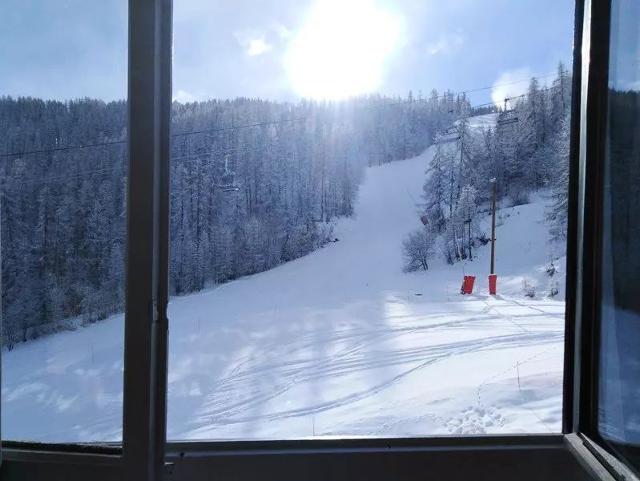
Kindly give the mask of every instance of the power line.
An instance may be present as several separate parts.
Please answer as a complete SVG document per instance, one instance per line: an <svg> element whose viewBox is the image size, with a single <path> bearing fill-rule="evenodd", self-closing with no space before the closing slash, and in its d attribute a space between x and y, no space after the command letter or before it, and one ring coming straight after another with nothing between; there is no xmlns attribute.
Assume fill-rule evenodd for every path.
<svg viewBox="0 0 640 481"><path fill-rule="evenodd" d="M101 147L105 146L122 145L126 144L127 140L122 140L120 141L113 141L79 145L61 147L57 147L49 149L43 149L19 152L16 152L0 154L0 157L6 158L10 157L23 156L37 154L59 152L63 151L76 150Z"/></svg>
<svg viewBox="0 0 640 481"><path fill-rule="evenodd" d="M451 97L458 95L483 91L506 86L514 85L519 83L530 82L532 78L543 79L551 77L555 75L555 71L541 76L533 76L529 78L517 80L500 84L496 84L489 86L464 90L447 92L435 97L415 99L411 100L405 100L383 104L382 106L390 106L418 102L429 102L430 100ZM548 88L542 90L549 90Z"/></svg>
<svg viewBox="0 0 640 481"><path fill-rule="evenodd" d="M242 125L238 126L233 126L221 128L217 128L205 129L194 131L189 131L180 133L172 134L171 136L172 138L183 137L205 133L215 133L233 130L238 130L248 128L252 128L273 125L284 123L298 122L307 120L307 118L303 117L302 118L288 119L279 120L275 121L268 121L251 124Z"/></svg>
<svg viewBox="0 0 640 481"><path fill-rule="evenodd" d="M106 168L88 169L63 175L51 176L42 179L22 180L12 179L12 185L30 185L43 184L41 185L54 184L60 182L67 182L71 180L80 180L84 177L96 174L107 174L117 171L118 163L111 168ZM202 157L207 156L215 156L226 155L234 153L242 154L246 154L265 150L264 146L257 146L255 147L244 147L208 149L200 152L179 156L170 156L170 162L174 164L179 161L181 166L187 164L193 163L199 160L203 160ZM0 180L5 179L8 177L0 178Z"/></svg>
<svg viewBox="0 0 640 481"><path fill-rule="evenodd" d="M496 105L497 104L493 101L489 102L474 105L470 106L471 110L489 106ZM513 96L508 96L501 100L504 100L511 101L517 99L526 97L530 94L526 93L521 95ZM552 87L548 87L543 89L539 89L538 92L544 92L549 91L553 89Z"/></svg>
<svg viewBox="0 0 640 481"><path fill-rule="evenodd" d="M13 180L11 184L18 185L53 184L59 182L82 179L85 176L97 174L106 174L116 171L117 164L112 168L106 168L90 169L83 171L57 176L51 176L44 179L22 180ZM203 151L181 156L171 156L170 162L175 163L180 161L180 165L188 164L202 159L203 156L213 156L226 155L234 153L247 154L253 152L265 150L263 146L259 146L251 148L226 148L207 149ZM230 130L277 124L305 120L303 117L299 119L287 119L284 121L274 121L249 124L233 127L213 129L206 129L176 134L172 136L181 136L187 134L191 134L212 133ZM471 110L487 106L495 105L495 101L471 106ZM523 94L515 96L507 97L504 99L510 101L528 96L528 94ZM552 86L539 90L539 92L544 92L552 90Z"/></svg>
<svg viewBox="0 0 640 481"><path fill-rule="evenodd" d="M445 136L455 134L457 131L457 127L455 127L455 122L464 118L468 118L474 109L496 105L494 101L485 103L473 105L470 108L469 113L460 115L454 122L454 126L448 128L438 133L438 135ZM506 97L502 100L506 102L522 98L529 96L529 92L521 95ZM518 122L518 118L516 117L503 121L497 120L497 124L509 124ZM540 93L550 91L554 87L546 87L537 91ZM445 139L446 143L452 142L461 139L458 137L454 138ZM509 113L514 112L518 112L513 108Z"/></svg>
<svg viewBox="0 0 640 481"><path fill-rule="evenodd" d="M88 169L80 172L76 172L68 174L55 176L50 176L43 179L22 180L18 180L14 178L10 181L12 186L36 185L41 184L43 185L52 184L59 182L68 182L74 180L80 180L86 176L97 174L103 174L112 173L117 169L113 168L103 168L101 169ZM4 177L0 180L8 179L8 177Z"/></svg>
<svg viewBox="0 0 640 481"><path fill-rule="evenodd" d="M0 157L5 158L31 155L83 149L119 145L125 145L128 140L122 140L118 141L113 141L79 145L33 150L0 154ZM191 131L172 134L171 137L175 138L188 136L205 133L215 133L233 130L238 130L279 124L284 123L298 122L306 120L306 118L298 118L294 119L286 119L248 124L244 125L205 129L195 131Z"/></svg>
<svg viewBox="0 0 640 481"><path fill-rule="evenodd" d="M58 152L91 148L105 147L119 145L125 145L128 140L120 140L118 141L112 141L70 146L58 147L47 149L40 149L28 151L4 153L0 154L0 158L7 158ZM285 119L261 122L236 126L206 129L176 133L171 135L172 138L185 137L205 133L217 133L227 131L281 124L281 123L300 122L308 119L304 117L293 119ZM410 103L421 102L427 102L433 99L438 99L463 94L472 93L529 81L532 79L528 78L505 83L454 92L449 92L436 97L432 97L428 99L416 99L385 103L379 106L374 106L371 108L377 108ZM538 79L547 78L555 74L550 72L550 74L534 77Z"/></svg>
<svg viewBox="0 0 640 481"><path fill-rule="evenodd" d="M531 78L518 80L510 82L488 86L480 88L462 91L459 93L472 93L492 89L500 87L512 85L525 82L527 81L531 81L532 78L541 79L547 78L556 74L554 72L541 76L532 76ZM544 89L547 90L549 89Z"/></svg>

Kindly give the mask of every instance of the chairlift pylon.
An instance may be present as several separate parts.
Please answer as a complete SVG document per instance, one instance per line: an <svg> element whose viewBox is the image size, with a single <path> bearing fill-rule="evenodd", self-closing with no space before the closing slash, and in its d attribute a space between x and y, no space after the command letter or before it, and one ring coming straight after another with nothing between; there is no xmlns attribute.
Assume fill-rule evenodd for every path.
<svg viewBox="0 0 640 481"><path fill-rule="evenodd" d="M519 118L513 114L517 111L513 108L509 109L509 102L513 99L509 97L505 97L504 102L504 108L502 112L502 116L506 116L507 118L498 119L497 124L500 125L507 125L517 123L519 122Z"/></svg>

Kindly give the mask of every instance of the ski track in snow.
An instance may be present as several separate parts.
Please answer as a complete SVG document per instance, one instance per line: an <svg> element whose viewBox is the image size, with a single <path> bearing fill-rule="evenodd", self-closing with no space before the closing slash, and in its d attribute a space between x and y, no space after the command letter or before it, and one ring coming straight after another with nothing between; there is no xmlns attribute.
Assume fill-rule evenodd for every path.
<svg viewBox="0 0 640 481"><path fill-rule="evenodd" d="M475 261L448 267L434 259L431 271L411 274L402 273L401 243L406 234L419 226L417 205L432 148L417 158L368 169L352 219L341 219L335 232L340 241L277 268L200 293L173 299L170 304L170 350L168 432L171 439L259 439L322 436L406 436L560 431L564 301L524 298L520 290L523 277L548 263L547 230L542 222L545 202L542 197L531 204L502 210L504 218L497 235L499 297L487 296L488 245L477 250ZM123 323L121 315L86 328L37 340L3 353L2 434L5 439L57 442L118 440L121 435ZM477 274L476 294L464 297L458 294L463 272Z"/></svg>

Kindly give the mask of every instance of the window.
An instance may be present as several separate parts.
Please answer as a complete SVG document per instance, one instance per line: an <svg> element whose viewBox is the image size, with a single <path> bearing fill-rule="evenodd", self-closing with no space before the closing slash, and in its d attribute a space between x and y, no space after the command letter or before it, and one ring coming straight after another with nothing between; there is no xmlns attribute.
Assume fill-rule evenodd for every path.
<svg viewBox="0 0 640 481"><path fill-rule="evenodd" d="M640 94L638 87L640 68L638 57L640 45L640 32L638 25L640 10L635 2L617 0L612 3L612 15L609 78L609 107L605 166L603 250L602 267L601 349L598 424L600 434L625 458L638 466L640 462L640 356L638 349L640 338L640 308L633 284L638 277L637 272L640 265L640 249L638 245L640 218L635 210L639 197L639 159Z"/></svg>
<svg viewBox="0 0 640 481"><path fill-rule="evenodd" d="M123 319L125 284L127 145L127 1L111 1L86 4L80 1L23 2L10 0L1 4L0 57L0 151L3 344L2 385L2 439L50 443L118 441L122 439Z"/></svg>
<svg viewBox="0 0 640 481"><path fill-rule="evenodd" d="M220 320L221 328L217 332L222 334L220 339L201 329L203 319L210 325L213 322L203 317L210 312L202 307L189 304L195 296L215 298L215 294L236 285L259 278L267 278L266 286L275 269L297 265L285 260L274 269L244 274L238 280L224 279L231 282L204 280L192 293L189 289L178 288L176 280L203 280L202 271L193 268L211 268L211 263L183 263L173 257L171 270L169 269L169 245L180 239L186 247L200 246L200 249L181 249L188 258L201 256L210 259L212 243L197 226L206 211L200 209L206 196L199 196L207 188L223 199L212 211L216 214L225 212L224 202L235 203L235 214L247 208L241 202L252 202L252 197L246 195L247 178L253 179L252 192L264 192L265 186L277 193L278 184L267 176L257 177L255 172L268 172L267 166L274 167L273 158L278 158L277 153L305 151L302 149L284 149L289 147L287 129L272 128L263 121L250 124L241 123L233 114L229 120L230 124L223 124L224 118L214 118L219 126L209 128L203 123L197 126L195 120L179 115L190 110L207 113L216 101L201 101L193 90L185 89L181 94L178 87L175 92L177 103L173 107L174 133L169 133L171 110L171 0L129 1L129 76L128 112L130 123L127 125L129 167L127 172L127 234L125 236L127 285L125 289L125 319L122 448L118 442L114 445L82 443L83 444L50 445L39 443L23 444L10 441L2 441L2 467L0 472L2 479L139 479L149 481L158 479L210 479L212 476L252 481L257 475L271 479L342 479L366 478L369 480L406 479L407 481L424 477L425 472L438 479L503 479L543 480L542 479L610 479L603 467L611 467L602 455L595 456L584 445L582 434L593 435L600 419L600 434L606 439L608 447L623 455L625 460L633 459L634 443L628 423L623 418L630 410L623 410L620 416L619 404L613 403L608 391L621 391L619 373L633 367L619 349L600 357L601 365L592 362L591 356L599 353L591 345L585 349L571 349L576 341L588 345L595 340L608 342L612 325L617 330L621 323L616 319L614 323L611 310L604 313L602 325L603 332L593 330L599 327L600 304L610 306L611 297L599 304L601 268L600 247L592 244L603 229L589 229L590 225L581 225L582 216L602 211L603 202L600 200L601 177L584 175L586 167L588 172L604 164L597 158L601 152L597 149L603 129L601 129L603 105L594 101L606 94L607 63L602 56L603 46L606 51L609 45L609 2L594 0L585 3L577 2L576 24L581 25L584 19L584 32L580 29L575 33L575 45L583 45L584 64L579 49L574 53L573 85L582 85L583 89L572 91L572 111L576 114L578 105L582 106L579 130L577 116L572 117L570 135L573 148L589 134L588 142L580 143L580 162L572 162L568 176L573 191L566 200L569 220L567 278L567 306L570 320L567 325L567 365L571 365L575 354L577 389L575 407L567 399L572 393L570 387L573 384L573 370L567 369L564 391L557 391L565 397L564 434L529 434L525 436L460 436L471 432L465 430L455 431L452 437L434 436L434 432L424 434L424 426L417 417L404 417L406 425L414 423L419 437L409 438L407 434L400 439L391 439L389 433L375 433L374 436L386 436L384 439L364 439L352 433L327 439L315 439L316 419L310 423L307 415L299 418L300 430L310 431L313 439L301 440L290 425L277 436L283 439L286 435L296 439L284 440L254 441L258 437L274 436L265 429L264 420L257 418L255 426L245 426L247 435L240 429L241 441L226 442L230 435L220 428L229 411L220 413L218 418L211 417L211 412L203 412L210 417L204 421L211 421L208 430L198 429L202 421L202 403L197 398L211 376L218 376L220 368L231 372L223 375L246 374L241 368L255 359L252 352L243 353L230 370L224 358L229 349L223 342L235 339L234 336L242 337L245 333L252 333L254 338L263 333L249 330L229 333L228 318ZM474 267L488 251L475 243L482 244L476 234L482 218L486 221L489 213L511 209L510 216L498 217L495 266L499 274L499 297L483 299L482 289L487 289L488 280L477 279L472 295L465 295L440 306L443 315L451 315L447 304L464 305L466 314L476 312L479 301L486 301L487 310L473 320L460 318L461 324L473 323L473 328L454 330L461 343L473 342L475 333L488 325L491 330L495 325L487 321L493 314L502 310L504 301L514 300L510 276L517 276L518 264L505 264L499 260L504 259L506 249L500 245L507 244L504 233L510 223L514 231L536 216L523 215L522 206L536 205L536 200L528 204L518 204L525 199L527 182L544 182L548 173L538 164L551 155L555 163L561 166L562 156L556 157L562 150L555 144L553 148L529 158L531 152L523 148L529 144L526 142L510 142L509 137L502 137L503 142L493 144L502 149L503 159L528 159L530 169L526 171L528 181L522 178L523 170L502 172L497 168L488 182L490 191L490 211L484 211L481 207L476 214L476 224L464 222L467 216L445 217L453 243L438 252L445 258L441 271L450 268L446 263L446 254L449 253L454 266ZM470 108L473 114L486 114L484 119L475 118L476 126L472 126L472 117L453 112L461 118L455 119L451 132L441 131L428 156L419 157L425 168L439 164L425 161L440 157L445 161L452 156L449 148L462 154L462 160L466 159L464 144L468 149L471 135L467 136L466 128L476 128L478 122L495 126L492 136L504 136L509 130L513 134L511 140L533 131L525 128L537 125L535 121L536 115L528 115L543 103L546 113L555 103L545 103L551 98L535 88L535 83L529 80L526 95L517 100L513 93L508 93L507 105L502 104L502 111L496 111L495 98L487 106L487 111L477 111L482 108L470 95L477 92L467 92L470 96L455 103L464 109ZM504 413L514 393L522 397L518 405L512 407L511 418L528 424L530 419L523 415L524 402L533 401L527 408L531 416L561 403L550 396L548 405L535 396L526 398L540 392L547 397L549 390L540 390L530 375L538 373L547 378L554 375L548 358L532 357L531 362L541 361L536 371L517 362L489 382L494 385L490 393L494 402L502 398L505 402L500 407ZM368 120L370 128L382 120L376 114L372 120L369 112L359 112L361 106L357 101L351 105L351 110L344 108L345 103L333 101L331 103L317 100L302 102L309 111L326 115L315 115L311 124L315 128L308 132L308 138L314 139L317 134L322 142L310 143L308 150L314 155L320 154L320 160L329 158L326 154L343 152L340 149L353 144L358 138L356 129L353 129L354 138L342 138L329 128L336 114L362 114L360 120ZM521 354L518 337L529 341L537 335L548 338L551 349L556 341L555 333L549 327L562 320L552 321L545 311L550 305L562 310L562 301L554 301L556 304L535 298L539 289L536 285L533 300L518 301L525 312L538 307L540 316L526 315L521 318L514 304L502 318L505 324L513 325L514 346L506 346L501 353L513 352L518 357ZM398 166L409 169L412 160L381 156L377 165L364 162L365 171L358 184L358 196L352 205L355 213L362 205L392 195L397 185L387 182L384 175ZM381 305L388 309L390 322L404 322L398 319L410 319L413 309L425 308L419 314L426 316L433 314L435 296L433 292L404 290L407 309L402 309L402 297L396 293L379 297L380 303L370 303L370 297L362 296L376 310ZM391 138L408 125L398 113L421 112L418 99L423 98L426 104L429 100L416 94L410 99L398 97L397 104L385 100L385 93L380 94L381 107L404 106L395 111L397 123L383 122L384 129L378 129L375 136L369 136L365 149L376 147L376 144ZM257 210L252 215L225 218L217 223L223 227L238 225L238 219L247 224L238 229L237 237L249 246L247 234L255 234L254 240L263 235L262 229L266 224L261 216L276 209L266 209L263 195L259 196L253 207ZM326 224L326 215L335 207L335 192L330 189L329 162L312 162L311 179L320 179L320 195L312 199L323 214L321 224ZM226 146L238 155L239 131L252 131L252 134L243 133L243 142L250 140L257 142L256 149L261 154L251 157L250 166L258 169L239 169L238 159L225 150L221 160L218 150L211 150L214 143L232 143ZM172 338L171 367L167 366L167 326L166 308L170 288L174 296L169 311L181 313L181 316L172 317L172 329L188 331L192 336ZM265 52L274 51L268 38L254 43L253 31L249 43L241 41L247 37L234 36L235 45L242 48L247 57L261 57ZM263 361L282 362L291 366L293 359L302 365L309 357L293 358L286 353L273 360L271 350L282 355L279 344L275 341L264 349L266 356L258 360L257 365L272 369L273 365ZM222 303L230 313L242 319L244 325L259 322L260 316L237 316L253 300L241 295ZM265 242L257 244L262 249L246 249L248 262L240 256L240 267L255 266L255 261L268 258L272 244ZM335 236L338 239L293 260L292 262L304 263L312 256L328 256L332 244L337 249L346 244L347 236ZM578 336L574 332L573 311L590 303L580 298L580 294L592 295L591 287L596 293L591 299L599 306L588 313L585 309L577 314L575 327L579 328ZM302 85L335 91L336 84L302 75ZM393 234L381 232L379 236L363 236L362 251L371 252L376 243ZM439 270L433 258L427 258L428 270L416 273L396 273L420 279ZM234 397L240 392L231 384L224 385L225 377L221 377L223 387L209 399L217 402L215 395ZM595 379L593 367L602 367L600 405L590 382ZM470 214L470 189L460 185L460 199L465 199L460 214ZM491 338L485 348L478 351L469 350L465 359L474 358L478 353L495 351L495 345L503 340ZM344 233L357 232L357 221L367 220L368 215L339 220L352 229L345 228ZM500 191L505 181L496 174L508 174L508 178L520 187L508 195ZM176 183L170 188L169 173L182 182L178 185L196 194L196 200L191 196L185 197L175 189ZM383 186L383 195L366 195L367 182L378 180ZM402 239L398 237L397 262L400 263L415 244L410 238L404 253ZM487 365L477 362L464 364L464 376L470 379L475 375L471 367L481 372ZM165 402L169 398L168 436L202 440L199 442L169 441L165 437L167 420ZM265 110L259 110L260 115L272 115L274 111L282 113L279 109L271 109L284 102L275 100L264 101ZM362 409L363 429L370 429L373 420L385 429L384 420L367 417L370 413ZM183 208L186 221L181 223L168 216L171 208L177 205ZM369 276L367 288L384 286L388 276ZM614 219L613 213L621 212L615 208L615 193L612 190L604 209ZM218 43L213 35L206 35L207 45L218 45L210 51L223 51L230 44ZM449 390L452 380L461 379L450 375L463 370L447 370L443 375L443 386ZM340 351L324 349L324 356L333 367L334 359L340 360ZM358 12L357 21L373 21L377 16L366 10ZM207 17L209 12L217 16L221 13L218 8L211 11L191 6L197 16ZM235 103L252 105L253 99L228 100L218 102L225 107ZM424 206L419 206L410 217L421 226ZM429 56L441 53L446 42L440 42L427 50ZM615 295L616 278L615 261L611 265L615 269L609 278L605 278ZM503 22L505 31L511 27L519 32L522 30L522 22ZM420 187L425 184L425 172L418 173L411 178ZM347 300L353 300L352 291L343 293L336 289L333 296ZM389 153L401 150L410 143L388 144ZM383 269L389 258L373 258L374 265ZM409 330L418 345L425 339L417 330ZM532 284L516 283L521 294L531 290ZM563 81L554 82L549 91L563 91ZM386 204L372 210L376 214L388 214ZM418 247L427 239L426 229L419 232ZM562 122L553 134L554 139L562 138ZM177 25L184 21L184 10L176 12ZM279 311L276 308L265 318L270 321L277 318ZM467 14L475 23L483 24L483 17ZM562 196L555 197L547 190L548 200L563 202ZM241 201L234 201L222 194L238 195L242 193ZM287 346L291 338L285 336L275 337L275 340L282 339L282 345ZM264 374L265 384L271 379L279 381L271 372ZM562 221L561 216L546 217L543 222ZM306 298L297 299L302 305L308 305L311 288ZM600 409L602 417L593 416L594 403ZM348 279L330 278L339 287ZM384 4L363 2L357 5L380 7ZM558 175L552 179L560 185L567 180ZM233 82L240 84L247 79L233 75ZM267 241L278 244L278 229L274 238L267 237ZM387 396L383 401L390 403L402 398ZM398 363L385 366L389 371L401 367ZM302 343L305 341L303 329L296 333ZM459 291L460 278L455 280L455 297ZM189 51L176 54L179 63ZM341 274L345 277L355 274L346 268ZM572 427L569 421L575 413L578 421ZM572 161L577 161L577 149L572 148ZM524 241L518 247L526 254L527 244ZM555 422L552 416L540 420L543 423ZM249 8L248 13L260 17L259 11ZM320 434L328 433L321 423L318 430ZM253 338L248 343L249 347L259 346ZM288 104L294 111L296 103L289 98ZM611 185L615 176L615 169L610 169ZM505 198L509 198L515 205L505 206ZM432 225L435 217L427 216L427 224ZM484 146L491 145L483 131ZM290 117L275 119L289 124ZM203 350L192 349L200 344L208 348ZM229 347L232 349L248 345L240 343ZM544 274L553 279L558 271ZM305 286L313 287L314 275ZM183 30L192 34L198 32L195 28ZM618 225L612 222L606 225L612 230ZM320 396L327 392L333 397L334 392L320 390ZM494 197L499 207L491 209ZM173 271L182 268L188 276ZM251 406L257 412L263 404ZM477 432L487 434L486 424L480 426L486 429ZM368 220L373 223L377 218L373 214ZM360 97L361 102L366 103L367 95ZM550 118L545 116L537 118L546 122ZM272 295L274 292L266 289L262 293ZM6 357L16 350L2 352ZM486 392L476 393L484 400ZM452 100L445 94L445 105ZM465 391L450 391L457 396ZM627 155L619 165L626 165ZM221 356L213 361L210 360L221 352ZM174 324L177 318L184 326ZM272 416L276 426L280 420ZM514 270L505 273L505 266ZM403 278L410 285L412 278ZM480 37L474 38L476 44L480 43ZM1 76L0 81L6 82L6 76ZM4 407L4 392L0 407ZM308 314L302 310L300 318ZM423 406L417 404L416 413ZM181 42L176 41L176 52ZM202 369L202 364L213 372ZM358 379L349 379L354 385ZM581 65L585 76L581 78ZM407 129L407 142L411 129ZM54 335L46 339L59 339ZM196 380L192 373L200 374ZM611 115L610 125L615 125ZM550 189L544 185L539 190ZM301 387L306 387L303 377ZM189 396L196 399L191 404ZM286 175L275 180L287 179ZM588 362L582 363L581 355ZM229 26L234 23L227 18ZM325 75L323 71L312 72ZM609 241L618 241L614 236ZM322 342L313 345L322 347ZM176 127L183 127L185 130L178 130ZM89 148L87 144L78 147ZM285 193L288 186L282 186ZM189 231L195 226L195 233ZM617 303L620 297L612 299ZM417 349L424 350L423 344ZM287 37L286 31L279 29ZM215 438L218 442L209 442Z"/></svg>
<svg viewBox="0 0 640 481"><path fill-rule="evenodd" d="M542 22L529 20L542 11L535 2L493 8L413 2L315 0L302 2L176 2L174 19L175 43L172 120L170 262L168 436L170 440L293 439L333 436L391 437L523 433L561 432L565 277L571 75L567 66L571 55L573 4L550 2ZM461 295L460 287L466 275L477 277L471 295ZM491 264L493 198L496 202L495 262ZM489 273L498 275L498 295L490 295ZM545 51L534 45L543 35L554 48Z"/></svg>

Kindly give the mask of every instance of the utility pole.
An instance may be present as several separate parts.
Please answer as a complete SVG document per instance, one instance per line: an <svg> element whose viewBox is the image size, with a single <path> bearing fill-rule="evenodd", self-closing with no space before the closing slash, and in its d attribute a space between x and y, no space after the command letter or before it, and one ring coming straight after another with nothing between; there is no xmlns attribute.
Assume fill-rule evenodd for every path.
<svg viewBox="0 0 640 481"><path fill-rule="evenodd" d="M460 123L459 126L460 151L460 172L464 171L463 170L464 162L465 132L465 125L462 123ZM463 117L461 120L466 118L467 117Z"/></svg>
<svg viewBox="0 0 640 481"><path fill-rule="evenodd" d="M495 244L496 238L495 234L496 226L496 183L497 185L496 178L493 178L489 181L492 185L492 222L491 245L491 253L490 274L495 274Z"/></svg>
<svg viewBox="0 0 640 481"><path fill-rule="evenodd" d="M473 258L472 253L471 234L471 223L472 221L470 217L466 222L468 225L468 244L469 258L472 262Z"/></svg>
<svg viewBox="0 0 640 481"><path fill-rule="evenodd" d="M461 170L463 165L464 157L464 138L465 130L463 125L461 125L460 130L460 142L461 140L460 147L460 162Z"/></svg>

